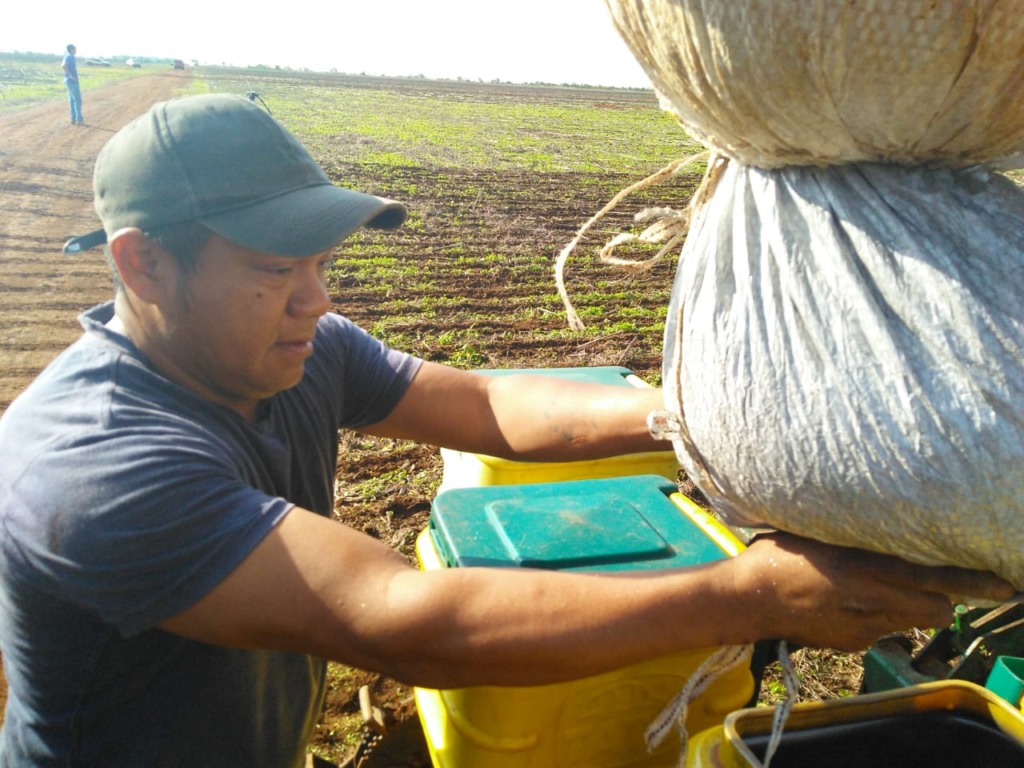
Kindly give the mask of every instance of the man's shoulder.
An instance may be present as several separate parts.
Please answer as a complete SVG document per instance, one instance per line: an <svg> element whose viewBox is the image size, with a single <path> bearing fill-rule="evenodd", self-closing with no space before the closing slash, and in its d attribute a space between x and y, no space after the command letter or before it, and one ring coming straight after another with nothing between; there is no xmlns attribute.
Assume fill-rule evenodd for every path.
<svg viewBox="0 0 1024 768"><path fill-rule="evenodd" d="M28 386L15 399L4 415L3 422L22 416L31 419L50 408L66 406L90 397L102 389L100 382L108 376L102 371L114 370L116 362L112 356L106 355L83 337L69 346L50 362Z"/></svg>
<svg viewBox="0 0 1024 768"><path fill-rule="evenodd" d="M92 442L109 439L124 431L128 433L138 432L143 425L163 425L162 431L199 423L204 409L197 407L196 398L158 374L130 349L88 333L64 351L17 397L0 420L0 443L19 443L29 436L35 445L69 445L81 440Z"/></svg>
<svg viewBox="0 0 1024 768"><path fill-rule="evenodd" d="M368 353L368 350L380 344L370 334L343 315L333 313L329 313L322 316L318 321L316 336L314 343L314 357L323 354L347 357L351 355L361 356Z"/></svg>
<svg viewBox="0 0 1024 768"><path fill-rule="evenodd" d="M329 312L320 316L317 322L318 330L325 330L344 333L358 331L358 327L350 320L346 316L333 312Z"/></svg>

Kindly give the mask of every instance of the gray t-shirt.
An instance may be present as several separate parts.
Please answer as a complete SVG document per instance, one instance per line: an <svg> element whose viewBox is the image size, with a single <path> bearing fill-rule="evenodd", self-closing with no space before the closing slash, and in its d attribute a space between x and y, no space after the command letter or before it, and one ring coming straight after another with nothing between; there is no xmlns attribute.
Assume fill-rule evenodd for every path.
<svg viewBox="0 0 1024 768"><path fill-rule="evenodd" d="M421 361L385 347L338 314L322 317L301 384L262 402L256 423L202 399L156 373L129 340L105 327L113 308L107 303L82 315L85 335L54 361L0 419L0 643L9 689L5 722L0 740L0 766L299 766L323 701L324 661L303 654L233 650L196 642L157 629L156 625L198 601L239 564L295 504L327 516L332 512L339 428L366 425L384 418L401 399Z"/></svg>

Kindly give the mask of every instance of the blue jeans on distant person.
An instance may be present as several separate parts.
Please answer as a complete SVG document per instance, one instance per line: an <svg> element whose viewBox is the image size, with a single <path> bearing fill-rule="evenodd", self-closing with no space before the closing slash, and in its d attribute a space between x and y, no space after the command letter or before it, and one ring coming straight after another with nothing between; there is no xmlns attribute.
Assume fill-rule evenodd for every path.
<svg viewBox="0 0 1024 768"><path fill-rule="evenodd" d="M79 84L77 81L65 78L65 83L68 93L71 124L79 124L84 122L81 109L82 103L82 99Z"/></svg>

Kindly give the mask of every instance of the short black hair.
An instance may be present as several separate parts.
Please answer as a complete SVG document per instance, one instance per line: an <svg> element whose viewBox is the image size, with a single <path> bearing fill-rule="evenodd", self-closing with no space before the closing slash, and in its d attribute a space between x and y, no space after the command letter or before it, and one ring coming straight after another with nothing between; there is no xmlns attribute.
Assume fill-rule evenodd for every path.
<svg viewBox="0 0 1024 768"><path fill-rule="evenodd" d="M209 240L215 233L200 223L192 221L153 229L144 233L147 238L172 255L180 266L184 274L189 274L195 269L199 255ZM123 286L109 246L106 246L105 255L115 289L120 292Z"/></svg>
<svg viewBox="0 0 1024 768"><path fill-rule="evenodd" d="M192 221L183 223L163 226L144 232L148 238L173 255L186 274L194 269L200 253L214 233L199 222Z"/></svg>
<svg viewBox="0 0 1024 768"><path fill-rule="evenodd" d="M73 44L68 44L66 47L67 52L71 53L71 50L76 48L77 47Z"/></svg>

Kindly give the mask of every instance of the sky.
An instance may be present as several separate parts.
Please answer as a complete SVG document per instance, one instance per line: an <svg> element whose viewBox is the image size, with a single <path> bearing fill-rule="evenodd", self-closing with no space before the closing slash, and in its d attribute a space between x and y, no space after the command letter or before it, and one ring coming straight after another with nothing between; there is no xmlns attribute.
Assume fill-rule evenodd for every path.
<svg viewBox="0 0 1024 768"><path fill-rule="evenodd" d="M240 66L263 65L357 74L584 84L624 87L650 87L650 82L614 28L603 0L515 0L503 3L488 0L274 0L244 4L221 0L170 0L160 3L119 0L16 0L6 3L0 26L0 50L62 54L67 43L77 44L79 57L147 56Z"/></svg>

